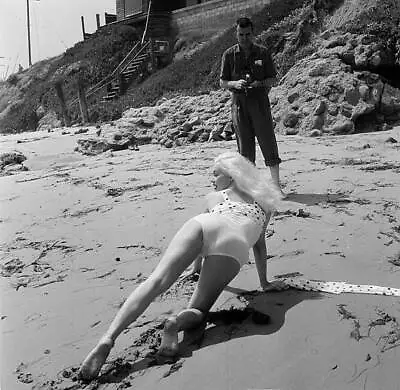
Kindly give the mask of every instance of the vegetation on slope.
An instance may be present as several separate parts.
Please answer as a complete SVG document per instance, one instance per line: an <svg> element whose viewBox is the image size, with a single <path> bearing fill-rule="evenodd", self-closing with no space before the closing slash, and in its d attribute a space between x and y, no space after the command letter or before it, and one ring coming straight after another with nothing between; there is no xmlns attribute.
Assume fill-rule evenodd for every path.
<svg viewBox="0 0 400 390"><path fill-rule="evenodd" d="M107 26L101 30L88 40L77 43L74 47L67 49L63 55L36 63L30 68L18 73L13 74L8 78L7 83L11 88L7 91L4 84L0 86L3 96L6 97L12 90L15 97L17 87L20 92L20 101L8 108L7 112L0 117L0 128L3 133L12 133L36 129L38 122L37 109L41 106L46 111L51 109L60 112L59 102L55 94L54 82L58 79L62 80L66 99L68 101L76 97L76 81L78 77L88 86L100 81L113 70L124 57L138 38L135 29L129 26L123 25L111 28ZM3 111L4 105L0 110Z"/></svg>
<svg viewBox="0 0 400 390"><path fill-rule="evenodd" d="M390 44L399 46L400 38L399 33L400 12L393 12L398 0L279 0L254 15L255 31L259 42L269 47L275 59L280 76L284 76L294 63L317 50L312 37L323 29L330 27L357 33L384 34ZM47 62L43 61L40 66L48 69L37 76L37 63L29 70L11 76L8 83L20 88L25 98L9 109L7 115L0 114L0 127L3 132L16 132L35 129L38 122L37 109L40 104L46 111L51 109L60 113L59 103L54 90L54 80L62 78L66 100L70 101L76 98L76 81L79 77L88 86L95 84L109 74L124 57L138 37L133 27L123 26L115 27L107 26L90 39L77 44L63 55ZM221 56L224 50L236 43L234 26L202 46L189 57L182 58L155 73L143 82L133 84L125 95L105 105L98 100L90 103L90 115L92 121L103 121L117 119L126 108L153 104L161 97L183 92L190 94L206 92L218 88ZM78 106L75 106L71 113L73 119L79 120ZM34 74L28 83L21 82L30 72ZM400 58L400 45L397 52Z"/></svg>

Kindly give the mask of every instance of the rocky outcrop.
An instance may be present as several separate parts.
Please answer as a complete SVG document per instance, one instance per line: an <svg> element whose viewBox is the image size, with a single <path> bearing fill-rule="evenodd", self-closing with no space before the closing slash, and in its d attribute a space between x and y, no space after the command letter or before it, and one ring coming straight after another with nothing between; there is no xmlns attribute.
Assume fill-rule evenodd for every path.
<svg viewBox="0 0 400 390"><path fill-rule="evenodd" d="M270 96L273 116L276 123L276 131L283 134L319 135L326 134L346 134L357 132L384 130L394 123L400 120L400 90L392 85L397 80L391 80L384 76L388 69L400 69L400 65L396 61L396 56L392 49L376 37L369 35L342 34L332 31L326 31L320 35L318 42L319 50L299 62L291 68L276 88L272 88Z"/></svg>
<svg viewBox="0 0 400 390"><path fill-rule="evenodd" d="M132 108L124 112L122 118L110 124L105 124L100 127L97 133L98 137L89 139L87 138L78 140L78 146L76 150L86 154L97 154L109 150L133 149L142 144L151 143L158 143L168 148L195 142L208 142L234 139L230 116L230 93L223 90L197 96L179 96L169 99L163 98L153 107Z"/></svg>

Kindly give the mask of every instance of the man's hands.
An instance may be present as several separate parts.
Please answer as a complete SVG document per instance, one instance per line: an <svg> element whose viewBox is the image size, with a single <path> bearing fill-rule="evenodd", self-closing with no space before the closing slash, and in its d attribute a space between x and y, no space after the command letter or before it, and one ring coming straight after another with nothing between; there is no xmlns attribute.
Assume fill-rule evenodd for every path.
<svg viewBox="0 0 400 390"><path fill-rule="evenodd" d="M249 83L249 82L243 79L238 80L230 82L233 88L240 90L243 90L247 88L265 88L270 89L274 84L273 79L260 80L256 80Z"/></svg>
<svg viewBox="0 0 400 390"><path fill-rule="evenodd" d="M243 79L239 79L241 80L231 81L230 83L232 88L239 90L243 90L249 86L249 83L245 80Z"/></svg>
<svg viewBox="0 0 400 390"><path fill-rule="evenodd" d="M269 282L267 281L261 284L261 287L264 292L273 291L280 291L285 290L289 288L290 287L283 282L285 281L279 280L275 280L271 282Z"/></svg>

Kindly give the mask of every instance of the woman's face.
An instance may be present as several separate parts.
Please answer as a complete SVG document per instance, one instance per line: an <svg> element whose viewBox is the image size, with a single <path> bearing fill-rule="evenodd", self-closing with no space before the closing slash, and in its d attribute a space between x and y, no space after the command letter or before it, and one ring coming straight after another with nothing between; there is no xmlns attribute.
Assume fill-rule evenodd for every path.
<svg viewBox="0 0 400 390"><path fill-rule="evenodd" d="M231 177L226 175L217 169L216 168L213 172L214 178L213 183L216 191L219 191L227 189L232 183L232 181L233 181Z"/></svg>

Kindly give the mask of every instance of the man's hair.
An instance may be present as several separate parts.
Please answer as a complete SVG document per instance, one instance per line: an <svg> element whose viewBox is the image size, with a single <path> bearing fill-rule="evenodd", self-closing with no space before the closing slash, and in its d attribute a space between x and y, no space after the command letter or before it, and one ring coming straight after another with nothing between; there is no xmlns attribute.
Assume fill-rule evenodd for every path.
<svg viewBox="0 0 400 390"><path fill-rule="evenodd" d="M246 17L239 17L236 22L236 26L238 26L242 28L246 28L251 27L251 28L253 32L253 23L250 18Z"/></svg>

